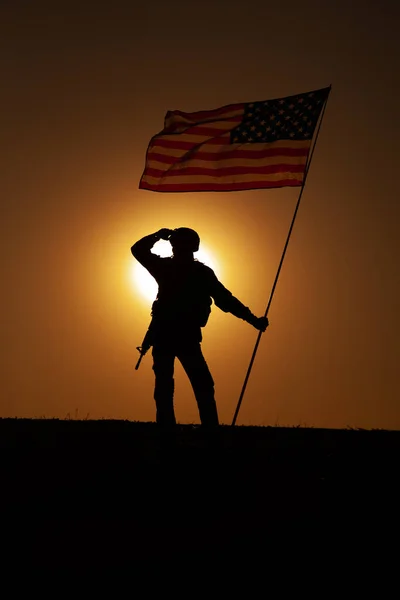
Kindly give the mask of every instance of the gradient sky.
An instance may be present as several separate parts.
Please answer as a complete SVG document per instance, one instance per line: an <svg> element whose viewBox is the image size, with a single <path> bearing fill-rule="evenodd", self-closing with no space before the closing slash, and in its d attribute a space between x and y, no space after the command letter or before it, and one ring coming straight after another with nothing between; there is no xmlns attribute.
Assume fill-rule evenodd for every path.
<svg viewBox="0 0 400 600"><path fill-rule="evenodd" d="M399 155L399 5L398 1L345 0L270 3L258 0L248 4L234 0L126 2L8 1L0 4L1 129L1 245L2 277L1 416L118 418L151 421L155 416L150 352L136 373L137 350L149 322L150 302L142 297L134 282L130 246L139 238L162 227L188 226L196 229L218 263L220 280L258 316L264 313L296 201L299 188L226 193L158 194L137 190L149 138L162 129L166 110L197 111L231 103L280 97L333 85L292 238L269 314L271 326L263 335L237 424L383 428L400 429L399 338ZM230 424L258 332L249 325L214 308L204 335L203 350L213 373L221 422ZM176 369L176 415L180 422L199 423L197 407L189 384L178 362Z"/></svg>

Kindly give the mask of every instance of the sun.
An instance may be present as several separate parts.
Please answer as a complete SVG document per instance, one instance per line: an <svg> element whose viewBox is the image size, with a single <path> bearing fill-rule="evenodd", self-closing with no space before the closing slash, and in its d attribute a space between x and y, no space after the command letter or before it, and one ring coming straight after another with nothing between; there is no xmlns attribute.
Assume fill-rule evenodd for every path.
<svg viewBox="0 0 400 600"><path fill-rule="evenodd" d="M155 300L158 290L158 284L146 269L136 261L135 262L132 269L132 279L135 289L139 291L143 298L152 302ZM207 248L202 244L200 250L194 254L194 257L214 270L218 276L219 267L215 258ZM172 255L172 249L170 244L168 241L160 240L153 246L153 252L162 257L168 257Z"/></svg>

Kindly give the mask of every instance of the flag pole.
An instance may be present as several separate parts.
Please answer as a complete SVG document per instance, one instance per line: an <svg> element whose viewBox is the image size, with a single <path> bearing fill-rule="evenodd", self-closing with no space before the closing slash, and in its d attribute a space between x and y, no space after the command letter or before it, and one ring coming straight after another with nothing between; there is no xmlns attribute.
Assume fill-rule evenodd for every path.
<svg viewBox="0 0 400 600"><path fill-rule="evenodd" d="M327 103L331 89L329 85L329 91L324 103L320 118L318 127L310 153L306 164L304 176L302 184L287 237L275 278L267 306L263 317L267 317L272 300L279 277L287 249L298 211L306 181L312 159L319 134ZM236 423L237 418L242 402L254 361L263 332L259 331L253 352L238 401L232 423L233 427Z"/></svg>

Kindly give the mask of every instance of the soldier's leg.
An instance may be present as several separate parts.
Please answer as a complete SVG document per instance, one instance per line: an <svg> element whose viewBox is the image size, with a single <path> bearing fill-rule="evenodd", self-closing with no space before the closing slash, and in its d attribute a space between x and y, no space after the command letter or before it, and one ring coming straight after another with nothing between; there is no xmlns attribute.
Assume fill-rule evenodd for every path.
<svg viewBox="0 0 400 600"><path fill-rule="evenodd" d="M180 346L176 354L189 378L194 391L199 411L201 423L207 427L213 427L218 426L219 422L214 392L214 382L206 362L202 353L200 343L196 342Z"/></svg>
<svg viewBox="0 0 400 600"><path fill-rule="evenodd" d="M153 367L155 378L154 398L156 405L156 423L164 427L174 426L176 422L174 411L173 399L174 391L174 363L175 355L171 348L165 345L157 345L152 349L153 361Z"/></svg>

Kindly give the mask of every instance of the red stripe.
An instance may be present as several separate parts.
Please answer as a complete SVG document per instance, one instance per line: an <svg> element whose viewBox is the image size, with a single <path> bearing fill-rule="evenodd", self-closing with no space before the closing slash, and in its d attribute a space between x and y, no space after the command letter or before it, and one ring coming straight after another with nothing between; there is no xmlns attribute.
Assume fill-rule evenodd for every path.
<svg viewBox="0 0 400 600"><path fill-rule="evenodd" d="M180 133L183 135L192 135L209 136L213 138L220 135L229 133L231 129L224 128L208 127L204 125L196 125L188 128L183 132Z"/></svg>
<svg viewBox="0 0 400 600"><path fill-rule="evenodd" d="M294 165L279 164L275 165L255 166L240 166L221 168L213 168L189 167L181 169L164 171L159 169L149 168L146 169L144 174L151 177L158 178L201 175L208 176L219 177L232 175L253 174L297 173L302 173L305 169L305 165Z"/></svg>
<svg viewBox="0 0 400 600"><path fill-rule="evenodd" d="M190 150L194 148L204 144L221 145L231 145L230 139L229 135L225 137L217 137L207 140L203 142L188 142L168 139L168 135L163 136L158 136L152 140L149 146L149 150L155 147L162 147L175 149ZM184 137L184 134L181 136Z"/></svg>
<svg viewBox="0 0 400 600"><path fill-rule="evenodd" d="M245 105L244 103L234 104L226 105L217 109L206 111L199 111L190 113L177 110L173 111L168 111L165 117L165 119L169 118L173 115L177 115L192 121L197 121L205 119L211 119L218 116L237 110L244 109Z"/></svg>
<svg viewBox="0 0 400 600"><path fill-rule="evenodd" d="M246 150L242 149L220 152L205 152L200 150L189 154L187 158L183 155L182 157L175 157L160 153L154 152L149 152L147 156L147 160L153 160L167 164L172 164L186 160L197 159L214 162L227 159L256 159L273 157L277 156L306 157L310 148L274 148L258 150Z"/></svg>
<svg viewBox="0 0 400 600"><path fill-rule="evenodd" d="M140 181L139 188L157 192L183 192L212 191L233 191L287 187L297 187L302 185L303 181L299 179L282 179L282 180L270 182L266 181L259 181L255 180L250 182L228 183L203 183L181 184L163 184L155 185L149 184L144 181Z"/></svg>
<svg viewBox="0 0 400 600"><path fill-rule="evenodd" d="M171 133L180 130L185 133L189 134L193 133L195 128L201 128L205 130L207 129L201 124L197 122L194 126L190 123L180 122L175 122L169 126L164 128L163 133ZM227 122L240 123L243 117L241 115L236 117L228 117L226 120ZM220 118L218 119L212 119L203 122L209 123L214 122L216 124L224 120ZM219 130L213 127L212 131L217 131ZM227 132L229 130L225 128L223 131Z"/></svg>
<svg viewBox="0 0 400 600"><path fill-rule="evenodd" d="M194 142L176 141L168 139L168 137L158 137L152 141L149 146L149 153L151 148L158 147L170 148L180 150L190 150L195 147L200 145ZM227 144L228 146L231 140L227 137Z"/></svg>

